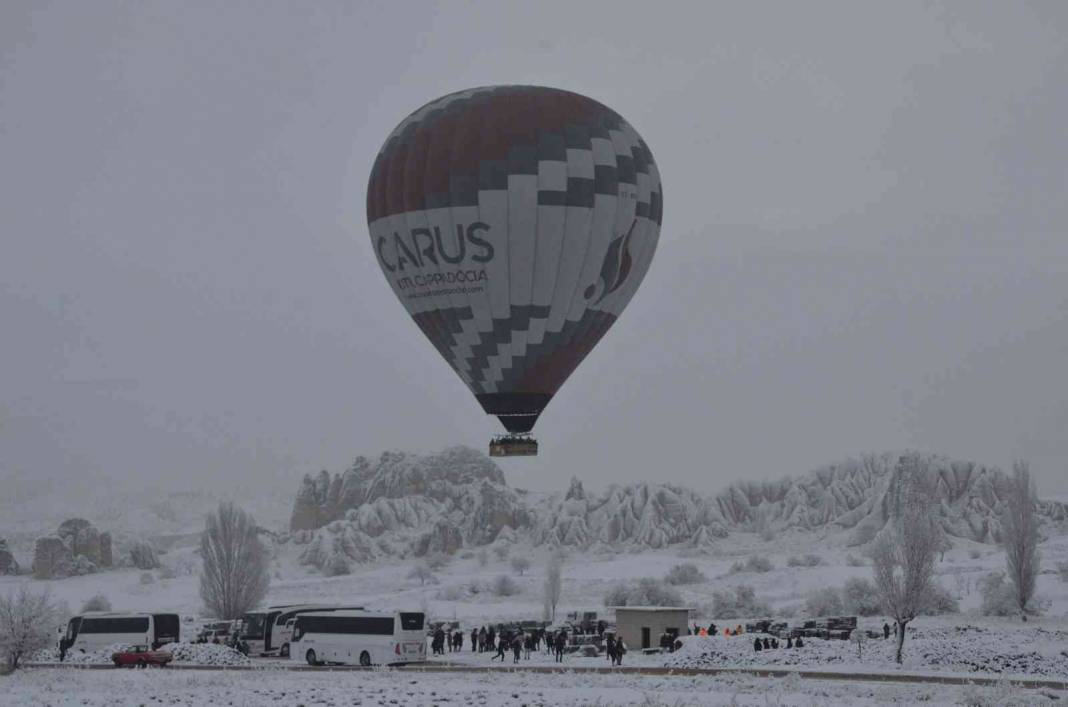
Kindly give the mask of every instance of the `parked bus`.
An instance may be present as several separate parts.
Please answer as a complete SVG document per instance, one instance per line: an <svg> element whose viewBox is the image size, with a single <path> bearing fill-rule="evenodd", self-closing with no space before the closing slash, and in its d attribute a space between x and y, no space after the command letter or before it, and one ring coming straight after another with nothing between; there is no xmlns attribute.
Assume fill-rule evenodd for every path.
<svg viewBox="0 0 1068 707"><path fill-rule="evenodd" d="M59 645L61 653L95 650L114 644L146 645L156 649L163 645L178 641L180 636L180 624L179 615L170 613L110 612L87 612L71 618Z"/></svg>
<svg viewBox="0 0 1068 707"><path fill-rule="evenodd" d="M309 665L338 664L356 664L366 667L373 665L402 663L426 660L425 617L422 612L345 611L303 613L296 617L290 647L290 660L305 660Z"/></svg>
<svg viewBox="0 0 1068 707"><path fill-rule="evenodd" d="M363 606L342 606L326 604L275 605L263 611L245 613L241 619L240 638L248 645L248 655L270 655L279 654L283 657L289 657L289 645L292 628L286 629L287 622L303 612L317 611L358 610Z"/></svg>

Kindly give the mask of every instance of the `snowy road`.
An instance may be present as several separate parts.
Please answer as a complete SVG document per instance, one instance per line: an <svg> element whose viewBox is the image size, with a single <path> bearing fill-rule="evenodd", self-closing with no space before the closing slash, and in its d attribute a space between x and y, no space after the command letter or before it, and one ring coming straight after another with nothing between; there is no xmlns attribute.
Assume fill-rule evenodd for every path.
<svg viewBox="0 0 1068 707"><path fill-rule="evenodd" d="M44 706L116 707L158 705L251 707L265 705L368 705L401 706L458 704L481 707L552 705L639 705L646 707L688 705L853 705L860 707L895 704L957 705L961 704L1022 705L1050 704L1060 696L1048 691L1030 691L1004 682L992 687L841 682L802 679L794 674L779 678L760 678L746 675L694 676L651 675L628 672L609 674L577 672L544 673L527 670L516 672L498 669L490 671L456 672L397 670L337 671L324 670L295 672L267 669L251 671L125 670L21 670L0 680L0 703L3 707Z"/></svg>
<svg viewBox="0 0 1068 707"><path fill-rule="evenodd" d="M1007 680L1023 688L1055 690L1068 693L1068 681L1014 677L1009 678L961 674L956 675L891 672L868 672L744 667L698 668L654 666L626 666L619 668L585 665L506 665L495 666L455 665L435 663L369 669L356 666L327 666L313 667L296 662L272 661L250 666L218 666L172 663L166 670L186 670L208 672L255 672L260 674L278 672L323 673L368 673L480 675L495 674L575 675L641 677L771 678L780 679L797 676L801 679L834 682L861 682L958 686L970 685L995 686ZM34 664L30 669L85 670L115 671L110 664Z"/></svg>

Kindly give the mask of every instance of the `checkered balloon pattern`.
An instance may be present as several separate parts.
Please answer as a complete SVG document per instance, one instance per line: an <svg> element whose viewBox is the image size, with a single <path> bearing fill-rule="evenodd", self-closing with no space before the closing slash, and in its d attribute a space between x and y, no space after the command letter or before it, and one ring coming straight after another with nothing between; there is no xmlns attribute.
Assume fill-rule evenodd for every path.
<svg viewBox="0 0 1068 707"><path fill-rule="evenodd" d="M588 97L548 87L494 86L465 90L436 99L411 114L390 134L375 161L368 185L367 212L372 245L388 282L415 322L489 413L498 416L510 432L528 432L553 395L618 318L647 273L659 236L663 203L660 176L650 150L635 130L614 111Z"/></svg>

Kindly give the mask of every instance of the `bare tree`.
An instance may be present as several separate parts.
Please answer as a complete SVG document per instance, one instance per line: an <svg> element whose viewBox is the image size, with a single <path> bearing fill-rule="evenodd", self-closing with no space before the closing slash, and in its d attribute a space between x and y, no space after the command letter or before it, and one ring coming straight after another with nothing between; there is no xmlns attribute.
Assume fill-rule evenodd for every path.
<svg viewBox="0 0 1068 707"><path fill-rule="evenodd" d="M896 661L900 664L903 658L903 649L907 625L919 615L932 588L934 563L939 550L940 534L930 501L933 496L927 480L927 468L921 457L914 454L901 457L898 464L898 481L896 497L892 499L892 515L887 525L874 542L871 550L875 584L884 608L894 619L897 625L897 640Z"/></svg>
<svg viewBox="0 0 1068 707"><path fill-rule="evenodd" d="M555 612L561 596L562 586L562 560L558 555L554 554L549 561L544 590L544 599L546 612L550 621L555 621Z"/></svg>
<svg viewBox="0 0 1068 707"><path fill-rule="evenodd" d="M86 600L82 607L82 612L107 611L112 611L112 606L110 600L102 594L97 593Z"/></svg>
<svg viewBox="0 0 1068 707"><path fill-rule="evenodd" d="M418 579L422 587L429 581L433 582L437 579L426 562L420 562L414 566L407 576L410 579Z"/></svg>
<svg viewBox="0 0 1068 707"><path fill-rule="evenodd" d="M65 608L55 603L48 592L34 593L24 585L17 590L0 597L0 657L4 660L7 670L17 670L21 659L49 646L54 639L56 628L64 622L66 612Z"/></svg>
<svg viewBox="0 0 1068 707"><path fill-rule="evenodd" d="M1013 587L1015 601L1025 621L1035 592L1040 556L1037 546L1039 540L1038 519L1035 507L1036 496L1034 484L1030 476L1029 465L1026 461L1015 461L1013 467L1013 474L1002 520L1008 575Z"/></svg>
<svg viewBox="0 0 1068 707"><path fill-rule="evenodd" d="M529 569L531 563L528 558L518 555L512 557L510 564L512 569L521 576L522 576L527 569Z"/></svg>
<svg viewBox="0 0 1068 707"><path fill-rule="evenodd" d="M252 517L231 503L222 503L214 513L208 515L200 546L203 567L200 578L200 596L211 615L223 619L234 619L258 605L266 595L269 585L269 560L267 551L258 537L257 527Z"/></svg>

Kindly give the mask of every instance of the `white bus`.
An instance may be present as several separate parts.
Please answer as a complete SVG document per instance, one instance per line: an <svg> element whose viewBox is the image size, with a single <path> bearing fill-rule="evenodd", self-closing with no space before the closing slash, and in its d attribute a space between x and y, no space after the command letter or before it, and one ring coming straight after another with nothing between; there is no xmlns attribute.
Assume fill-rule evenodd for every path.
<svg viewBox="0 0 1068 707"><path fill-rule="evenodd" d="M274 605L263 611L249 612L242 616L239 632L241 638L248 646L248 654L258 656L279 654L283 657L289 657L289 644L292 627L287 628L287 623L299 614L312 611L360 610L363 606L342 606L325 604Z"/></svg>
<svg viewBox="0 0 1068 707"><path fill-rule="evenodd" d="M290 647L290 660L305 661L310 665L337 664L356 664L364 666L422 661L426 659L425 615L420 612L345 611L304 613L296 617Z"/></svg>
<svg viewBox="0 0 1068 707"><path fill-rule="evenodd" d="M148 645L155 649L168 643L177 642L180 636L180 622L178 614L164 613L116 612L87 612L71 618L59 646L61 653L96 650L114 644Z"/></svg>

